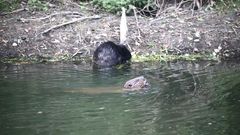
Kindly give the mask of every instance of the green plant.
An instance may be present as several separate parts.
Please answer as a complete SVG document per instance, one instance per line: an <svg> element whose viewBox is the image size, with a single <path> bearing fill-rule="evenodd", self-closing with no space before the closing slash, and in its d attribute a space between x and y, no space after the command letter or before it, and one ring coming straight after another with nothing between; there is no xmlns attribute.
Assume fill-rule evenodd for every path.
<svg viewBox="0 0 240 135"><path fill-rule="evenodd" d="M141 55L135 54L132 56L132 60L130 61L135 62L141 62L158 61L166 61L183 60L191 61L202 60L218 60L217 58L212 56L209 54L191 54L179 55L175 55L163 53L158 53L160 54L153 54Z"/></svg>
<svg viewBox="0 0 240 135"><path fill-rule="evenodd" d="M240 6L240 1L238 0L216 0L216 5L217 9L224 10L228 9L232 9L239 8Z"/></svg>
<svg viewBox="0 0 240 135"><path fill-rule="evenodd" d="M129 5L133 5L137 7L141 7L141 8L145 6L147 4L148 0L93 0L93 4L98 6L99 7L103 8L105 10L112 13L116 13L116 12L121 10L121 6L122 7L128 8Z"/></svg>
<svg viewBox="0 0 240 135"><path fill-rule="evenodd" d="M2 12L6 12L11 11L15 9L19 6L21 1L19 0L0 0L0 11Z"/></svg>
<svg viewBox="0 0 240 135"><path fill-rule="evenodd" d="M48 9L48 8L47 4L39 0L28 0L28 3L29 7L33 9L47 11Z"/></svg>

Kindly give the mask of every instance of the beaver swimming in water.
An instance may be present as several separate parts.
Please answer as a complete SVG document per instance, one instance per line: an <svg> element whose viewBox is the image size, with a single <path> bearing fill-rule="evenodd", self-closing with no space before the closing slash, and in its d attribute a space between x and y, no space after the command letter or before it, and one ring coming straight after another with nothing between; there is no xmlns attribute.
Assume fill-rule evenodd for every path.
<svg viewBox="0 0 240 135"><path fill-rule="evenodd" d="M123 87L124 87L124 90L128 91L132 91L137 90L146 89L150 87L150 84L144 76L140 76L135 78L134 78L126 82Z"/></svg>

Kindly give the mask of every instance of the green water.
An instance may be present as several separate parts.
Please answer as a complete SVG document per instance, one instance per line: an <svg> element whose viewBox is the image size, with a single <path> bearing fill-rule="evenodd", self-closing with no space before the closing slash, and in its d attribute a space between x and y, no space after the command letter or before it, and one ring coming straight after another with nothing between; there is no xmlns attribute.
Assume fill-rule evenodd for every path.
<svg viewBox="0 0 240 135"><path fill-rule="evenodd" d="M90 66L86 66L74 64L50 64L20 65L0 65L0 135L34 135L38 134L45 135L240 135L240 65L236 63L224 63L212 65L206 62L193 63L181 62L175 63L156 63L134 64L127 68L117 70L99 71L93 71ZM147 91L133 92L129 93L123 92L121 88L124 82L139 75L143 75L148 79L151 84L151 88Z"/></svg>

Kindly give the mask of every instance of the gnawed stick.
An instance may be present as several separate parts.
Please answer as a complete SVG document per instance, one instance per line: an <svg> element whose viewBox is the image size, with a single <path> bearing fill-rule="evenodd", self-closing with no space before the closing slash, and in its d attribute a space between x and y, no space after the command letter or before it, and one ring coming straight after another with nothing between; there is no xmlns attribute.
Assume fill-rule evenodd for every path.
<svg viewBox="0 0 240 135"><path fill-rule="evenodd" d="M57 25L54 26L48 29L47 29L41 33L39 34L43 35L46 35L51 31L53 30L61 27L64 26L75 23L79 21L82 21L88 19L99 19L102 17L97 15L95 16L85 17L79 18L75 20L74 20L64 23Z"/></svg>
<svg viewBox="0 0 240 135"><path fill-rule="evenodd" d="M122 8L122 12L120 24L120 44L127 44L127 35L128 31L127 22L126 14L126 10L123 6Z"/></svg>

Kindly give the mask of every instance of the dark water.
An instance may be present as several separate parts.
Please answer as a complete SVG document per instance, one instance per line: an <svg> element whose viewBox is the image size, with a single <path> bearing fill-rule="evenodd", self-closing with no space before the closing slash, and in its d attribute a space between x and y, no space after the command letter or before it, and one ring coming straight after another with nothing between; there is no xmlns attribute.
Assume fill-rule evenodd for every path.
<svg viewBox="0 0 240 135"><path fill-rule="evenodd" d="M92 71L91 67L87 66L70 64L57 64L15 65L0 65L0 135L33 135L37 134L48 135L48 134L55 135L240 135L240 65L236 63L224 63L211 65L205 62L193 63L180 62L176 63L156 63L132 64L130 68L108 71ZM151 82L151 89L147 91L125 93L121 88L124 82L131 78L139 76L143 75Z"/></svg>

